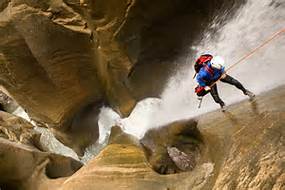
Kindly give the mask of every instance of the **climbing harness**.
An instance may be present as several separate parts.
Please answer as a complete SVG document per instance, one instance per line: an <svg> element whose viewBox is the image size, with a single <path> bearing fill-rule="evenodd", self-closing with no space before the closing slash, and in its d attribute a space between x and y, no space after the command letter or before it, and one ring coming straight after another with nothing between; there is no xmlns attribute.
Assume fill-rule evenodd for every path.
<svg viewBox="0 0 285 190"><path fill-rule="evenodd" d="M227 72L245 60L254 55L254 53L255 53L259 50L267 45L274 39L280 36L281 36L281 34L285 33L285 28L284 28L279 31L275 33L267 39L260 45L248 53L246 54L236 62L230 66L229 67L225 72L225 73ZM217 80L209 86L211 88L219 81L223 78L223 73L219 78L218 80ZM198 108L202 107L201 106L202 100L201 100L198 98L200 100Z"/></svg>

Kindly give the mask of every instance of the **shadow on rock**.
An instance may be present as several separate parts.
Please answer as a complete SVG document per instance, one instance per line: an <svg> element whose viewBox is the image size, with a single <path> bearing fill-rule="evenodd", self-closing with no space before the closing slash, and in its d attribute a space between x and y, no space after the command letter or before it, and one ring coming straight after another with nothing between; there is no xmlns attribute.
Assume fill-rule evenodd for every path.
<svg viewBox="0 0 285 190"><path fill-rule="evenodd" d="M40 150L40 145L39 138L40 134L36 132L31 124L25 120L8 113L0 112L0 189L5 190L21 189L22 190L38 189L39 184L43 183L51 178L53 179L57 178L70 176L82 166L80 162L71 158L48 152L44 152Z"/></svg>
<svg viewBox="0 0 285 190"><path fill-rule="evenodd" d="M103 104L101 102L95 103L97 102L89 104L88 105L82 108L76 113L71 121L64 125L65 127L60 128L55 130L53 130L53 132L60 141L64 144L72 148L78 155L82 156L84 153L85 148L92 144L96 142L99 137L98 118L98 114L99 116L100 109Z"/></svg>
<svg viewBox="0 0 285 190"><path fill-rule="evenodd" d="M150 130L146 133L141 142L145 149L146 154L149 161L155 171L161 174L170 174L177 173L183 171L189 171L193 170L197 163L199 159L202 149L203 143L203 139L201 134L197 128L197 122L194 120L186 120L182 121L178 121L162 127L155 129Z"/></svg>

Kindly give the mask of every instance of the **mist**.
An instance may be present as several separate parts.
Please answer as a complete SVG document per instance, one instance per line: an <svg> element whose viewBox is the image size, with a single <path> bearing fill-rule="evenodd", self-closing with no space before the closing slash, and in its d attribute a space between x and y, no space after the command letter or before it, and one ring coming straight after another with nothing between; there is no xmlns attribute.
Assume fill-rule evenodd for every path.
<svg viewBox="0 0 285 190"><path fill-rule="evenodd" d="M215 103L210 95L205 96L202 104L202 108L198 109L198 101L193 89L197 85L193 77L194 73L193 64L199 55L203 53L208 53L223 56L226 62L226 68L230 66L254 49L260 45L267 39L277 32L285 28L285 1L258 0L248 0L246 4L229 20L225 23L221 23L222 16L216 17L209 26L209 30L203 34L202 42L197 40L194 44L189 44L189 50L174 64L181 65L169 80L164 91L161 95L161 99L151 98L145 99L138 103L136 107L128 118L120 119L116 118L116 124L120 125L126 132L141 138L148 129L161 126L173 121L193 117L219 108L219 105ZM257 95L261 93L285 84L285 73L284 75L285 63L282 61L285 60L285 36L284 33L258 51L251 57L242 62L230 70L228 74L239 80L246 88L252 91ZM233 86L219 82L218 87L220 96L228 105L249 98ZM227 12L222 13L227 15Z"/></svg>

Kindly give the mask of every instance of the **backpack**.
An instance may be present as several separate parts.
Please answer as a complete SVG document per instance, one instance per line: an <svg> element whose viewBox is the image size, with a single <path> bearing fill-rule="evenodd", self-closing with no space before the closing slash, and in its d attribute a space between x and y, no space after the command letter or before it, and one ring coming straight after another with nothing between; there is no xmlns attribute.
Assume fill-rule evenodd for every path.
<svg viewBox="0 0 285 190"><path fill-rule="evenodd" d="M195 72L198 73L200 70L205 64L207 62L211 60L212 60L213 56L209 54L204 54L200 56L196 61L194 65Z"/></svg>

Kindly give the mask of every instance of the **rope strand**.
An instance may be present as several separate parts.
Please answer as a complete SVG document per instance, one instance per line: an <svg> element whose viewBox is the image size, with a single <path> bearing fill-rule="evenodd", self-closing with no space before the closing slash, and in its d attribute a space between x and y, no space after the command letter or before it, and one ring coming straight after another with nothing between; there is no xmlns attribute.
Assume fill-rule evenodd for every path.
<svg viewBox="0 0 285 190"><path fill-rule="evenodd" d="M271 37L266 40L260 45L251 51L247 54L245 55L235 63L230 66L226 71L226 72L233 68L234 67L250 57L260 49L264 47L271 42L271 41L279 36L285 32L285 28L281 30L272 35ZM210 88L214 86L223 76L222 74L221 77L219 79L209 86Z"/></svg>

